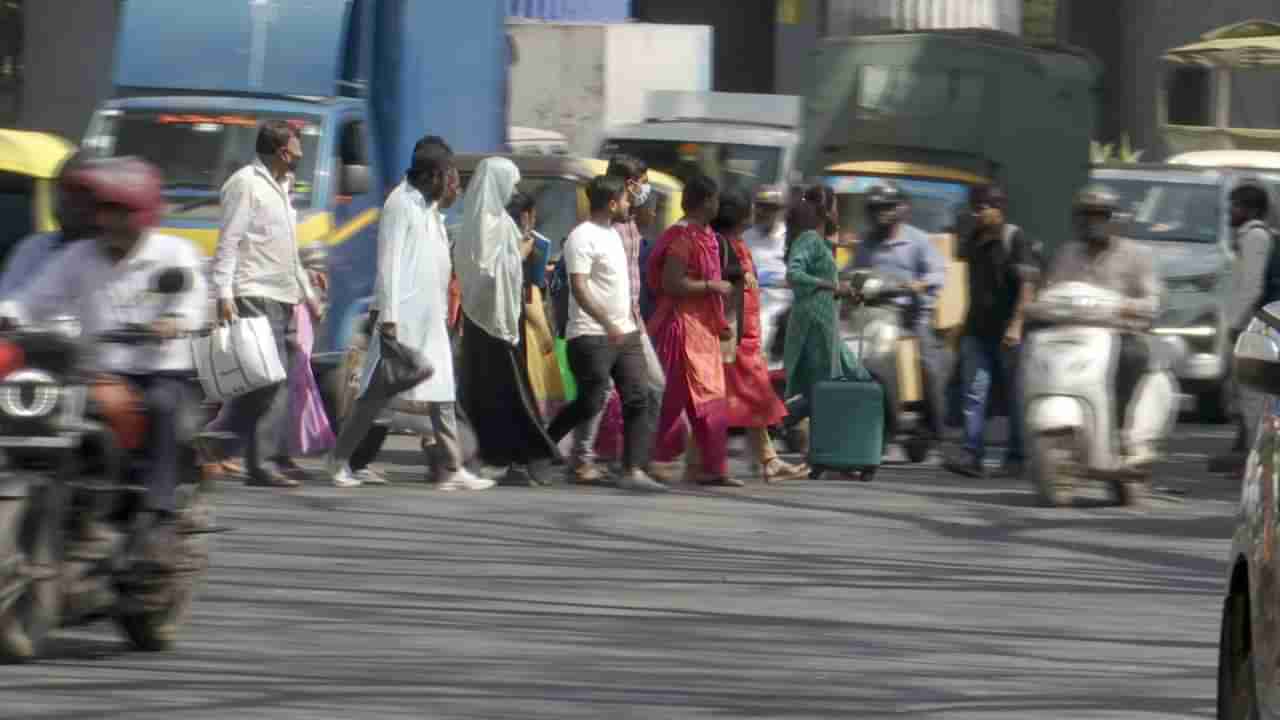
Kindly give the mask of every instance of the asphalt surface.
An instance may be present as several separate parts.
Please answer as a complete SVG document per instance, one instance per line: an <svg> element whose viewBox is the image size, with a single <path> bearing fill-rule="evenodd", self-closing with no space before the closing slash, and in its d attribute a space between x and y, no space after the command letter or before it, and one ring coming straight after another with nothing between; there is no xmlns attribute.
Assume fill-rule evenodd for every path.
<svg viewBox="0 0 1280 720"><path fill-rule="evenodd" d="M220 484L216 522L232 530L214 537L211 571L178 649L157 655L129 651L108 623L58 633L43 662L0 670L0 718L1033 718L1203 718L1213 716L1219 608L1238 482L1205 473L1205 457L1230 444L1224 427L1182 426L1146 511L1112 507L1099 487L1068 510L1039 509L1029 488L1010 480L973 481L927 466L887 466L872 484L825 480L715 492L685 490L666 496L632 496L610 489L501 489L480 493L440 493L423 486L406 438L384 457L393 486L339 491L318 480L296 493Z"/></svg>

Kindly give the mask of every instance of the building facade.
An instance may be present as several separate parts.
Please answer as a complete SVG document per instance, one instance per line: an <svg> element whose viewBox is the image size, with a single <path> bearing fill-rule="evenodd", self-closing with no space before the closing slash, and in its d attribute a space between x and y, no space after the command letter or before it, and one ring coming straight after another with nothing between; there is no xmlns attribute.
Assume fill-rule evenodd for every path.
<svg viewBox="0 0 1280 720"><path fill-rule="evenodd" d="M1166 50L1196 41L1202 33L1221 26L1252 19L1280 20L1280 6L1273 0L1215 0L1211 3L1193 3L1177 0L1119 0L1103 3L1092 0L1058 0L1058 35L1066 42L1088 49L1098 56L1104 67L1098 139L1113 143L1128 134L1134 147L1144 150L1143 160L1160 160L1167 154L1158 132L1157 107L1162 85L1171 90L1171 118L1189 124L1212 124L1210 110L1210 88L1207 75L1193 70L1171 73L1159 59ZM1280 127L1280 73L1260 71L1239 76L1232 84L1233 126L1255 128Z"/></svg>

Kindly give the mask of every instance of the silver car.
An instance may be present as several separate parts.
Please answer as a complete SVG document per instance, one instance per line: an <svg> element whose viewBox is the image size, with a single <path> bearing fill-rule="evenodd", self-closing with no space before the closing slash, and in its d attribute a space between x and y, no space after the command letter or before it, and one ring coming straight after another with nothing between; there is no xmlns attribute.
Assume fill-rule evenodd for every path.
<svg viewBox="0 0 1280 720"><path fill-rule="evenodd" d="M1240 507L1232 542L1220 636L1218 680L1218 718L1239 718L1280 717L1280 572L1280 538L1277 534L1280 462L1280 303L1272 303L1262 310L1236 342L1235 373L1240 384L1267 395L1257 437L1246 464Z"/></svg>
<svg viewBox="0 0 1280 720"><path fill-rule="evenodd" d="M1233 395L1229 383L1231 350L1228 311L1232 290L1232 269L1234 258L1234 233L1229 222L1229 194L1236 185L1247 178L1262 182L1275 198L1275 188L1280 186L1280 174L1243 169L1144 164L1099 166L1092 171L1091 179L1111 187L1122 200L1116 223L1116 233L1152 246L1167 290L1164 315L1157 321L1155 332L1179 346L1181 360L1173 370L1183 391L1183 410L1194 410L1204 422L1225 422L1231 413Z"/></svg>

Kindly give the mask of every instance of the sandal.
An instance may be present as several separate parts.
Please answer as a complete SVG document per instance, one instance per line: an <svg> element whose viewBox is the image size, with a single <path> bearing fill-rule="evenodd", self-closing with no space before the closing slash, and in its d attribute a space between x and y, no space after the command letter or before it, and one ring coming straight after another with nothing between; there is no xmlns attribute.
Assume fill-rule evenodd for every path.
<svg viewBox="0 0 1280 720"><path fill-rule="evenodd" d="M806 463L795 465L787 463L780 458L775 456L763 465L762 471L764 482L769 483L775 483L783 481L801 479L808 476L810 469Z"/></svg>

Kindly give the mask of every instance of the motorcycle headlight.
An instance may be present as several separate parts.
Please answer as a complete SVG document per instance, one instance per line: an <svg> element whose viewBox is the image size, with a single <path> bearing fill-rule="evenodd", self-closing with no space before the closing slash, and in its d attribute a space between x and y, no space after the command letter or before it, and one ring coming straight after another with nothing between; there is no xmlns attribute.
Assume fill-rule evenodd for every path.
<svg viewBox="0 0 1280 720"><path fill-rule="evenodd" d="M25 420L34 420L46 417L54 411L58 403L60 387L54 377L43 371L32 369L22 369L9 374L0 383L0 413L12 419Z"/></svg>

